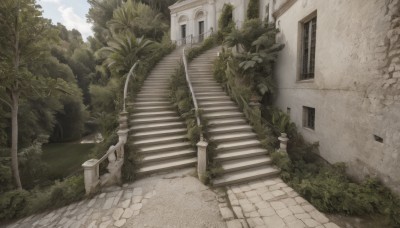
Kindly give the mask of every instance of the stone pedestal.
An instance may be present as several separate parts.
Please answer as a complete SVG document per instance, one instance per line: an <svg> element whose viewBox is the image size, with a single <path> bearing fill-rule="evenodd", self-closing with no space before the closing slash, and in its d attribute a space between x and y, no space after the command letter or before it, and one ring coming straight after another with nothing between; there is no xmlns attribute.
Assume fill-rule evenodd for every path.
<svg viewBox="0 0 400 228"><path fill-rule="evenodd" d="M289 139L287 138L287 134L285 133L281 133L281 135L282 136L278 137L278 139L280 142L280 146L279 151L285 153L287 153L287 143Z"/></svg>
<svg viewBox="0 0 400 228"><path fill-rule="evenodd" d="M207 158L207 149L208 143L205 141L202 140L197 143L198 166L197 164L198 177L200 180L200 181L204 183L206 179Z"/></svg>
<svg viewBox="0 0 400 228"><path fill-rule="evenodd" d="M84 170L84 182L85 186L86 194L94 193L99 183L99 170L98 159L91 159L82 164L82 166Z"/></svg>

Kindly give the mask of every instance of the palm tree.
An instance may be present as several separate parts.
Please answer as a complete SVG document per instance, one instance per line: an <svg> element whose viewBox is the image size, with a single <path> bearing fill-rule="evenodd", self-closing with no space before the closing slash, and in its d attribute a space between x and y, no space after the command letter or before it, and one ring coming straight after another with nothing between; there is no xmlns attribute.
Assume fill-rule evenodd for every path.
<svg viewBox="0 0 400 228"><path fill-rule="evenodd" d="M162 19L162 14L158 13L148 6L142 3L136 3L132 1L129 1L114 11L113 18L106 24L114 34L127 34L132 33L137 36L143 35L147 38L159 41L161 40L163 34L168 30L168 26Z"/></svg>
<svg viewBox="0 0 400 228"><path fill-rule="evenodd" d="M98 55L105 57L105 60L103 64L120 75L124 75L128 73L133 64L138 60L148 57L153 54L157 47L159 43L145 39L144 37L138 38L132 35L128 35L122 34L123 35L118 35L108 42L108 47L103 48L98 51Z"/></svg>

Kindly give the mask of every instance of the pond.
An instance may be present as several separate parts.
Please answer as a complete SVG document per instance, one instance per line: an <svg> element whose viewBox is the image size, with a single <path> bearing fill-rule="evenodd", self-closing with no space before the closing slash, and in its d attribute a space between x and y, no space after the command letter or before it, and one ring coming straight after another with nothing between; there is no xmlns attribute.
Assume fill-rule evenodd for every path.
<svg viewBox="0 0 400 228"><path fill-rule="evenodd" d="M54 180L64 178L74 173L81 171L81 166L85 161L89 159L89 155L95 144L88 143L84 144L76 143L52 143L43 145L43 161L49 165L50 178Z"/></svg>

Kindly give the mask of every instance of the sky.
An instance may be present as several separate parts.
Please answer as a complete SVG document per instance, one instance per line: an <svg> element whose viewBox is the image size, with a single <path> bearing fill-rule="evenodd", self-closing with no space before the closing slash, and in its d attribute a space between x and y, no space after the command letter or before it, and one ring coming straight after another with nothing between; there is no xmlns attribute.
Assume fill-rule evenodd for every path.
<svg viewBox="0 0 400 228"><path fill-rule="evenodd" d="M91 24L87 23L86 19L86 15L89 9L89 5L86 0L38 0L37 3L41 5L43 10L43 17L51 19L53 24L57 24L58 21L63 24L66 28L70 30L74 28L80 32L84 40L89 36L93 34L91 30Z"/></svg>

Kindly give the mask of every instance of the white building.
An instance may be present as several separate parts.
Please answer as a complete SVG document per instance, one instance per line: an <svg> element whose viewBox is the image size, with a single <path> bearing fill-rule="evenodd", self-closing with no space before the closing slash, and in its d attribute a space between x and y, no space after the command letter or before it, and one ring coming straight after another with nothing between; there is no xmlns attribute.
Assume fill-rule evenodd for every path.
<svg viewBox="0 0 400 228"><path fill-rule="evenodd" d="M345 162L351 175L361 178L367 175L379 177L384 183L396 191L400 193L400 0L351 0L347 1L333 0L260 0L260 16L265 17L268 9L280 31L279 41L286 45L279 56L275 71L278 89L275 105L288 113L305 139L311 142L319 142L320 155L330 163ZM245 20L248 0L187 0L171 6L171 40L177 40L192 33L195 37L202 31L199 27L203 20L205 32L211 28L217 29L218 19L224 3L230 2L234 7L234 20L239 25Z"/></svg>
<svg viewBox="0 0 400 228"><path fill-rule="evenodd" d="M250 0L185 0L179 1L168 8L171 10L171 40L180 43L184 42L185 39L189 43L191 39L195 42L197 42L203 38L208 36L212 31L218 31L218 19L222 11L224 4L230 3L233 7L233 20L239 28L246 17L246 13L248 2ZM268 15L267 9L268 2L271 0L260 0L260 14L262 18Z"/></svg>

